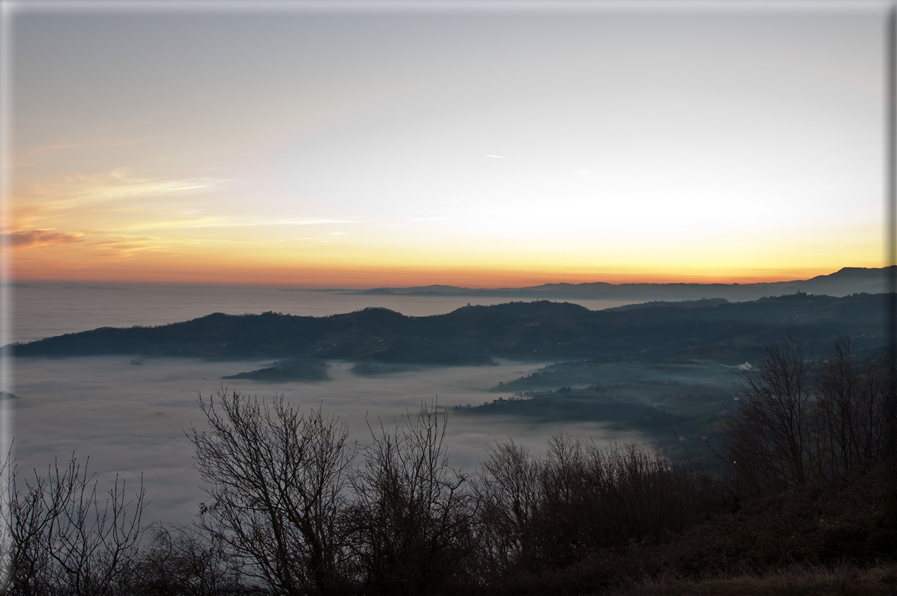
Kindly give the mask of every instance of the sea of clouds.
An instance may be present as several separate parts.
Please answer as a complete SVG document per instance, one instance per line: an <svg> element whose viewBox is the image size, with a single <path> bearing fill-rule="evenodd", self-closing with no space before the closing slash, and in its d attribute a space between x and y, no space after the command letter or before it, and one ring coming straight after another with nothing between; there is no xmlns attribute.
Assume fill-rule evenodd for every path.
<svg viewBox="0 0 897 596"><path fill-rule="evenodd" d="M149 501L145 519L189 524L204 499L200 474L193 468L193 446L185 434L193 426L202 431L207 426L198 402L200 394L207 399L223 388L267 399L280 394L303 410L320 407L339 416L341 422L347 424L352 439L362 445L371 441L369 424L377 430L381 421L388 429L407 412L416 413L422 404L438 400L439 405L475 405L496 399L500 394L487 392L489 388L525 374L545 363L502 362L495 366L436 367L366 378L350 373L351 363L332 362L329 371L332 381L312 382L262 383L248 380L221 380L223 376L259 368L271 361L208 362L196 359L166 358L135 359L132 355L104 357L48 358L15 359L16 390L14 428L18 476L44 475L57 457L63 468L74 452L81 463L90 458L89 469L95 473L101 492L111 487L117 474L129 487L137 487L142 477ZM600 441L641 439L636 433L608 433L601 424L589 422L541 423L537 420L478 415L460 415L449 412L447 426L451 465L473 473L490 445L511 438L530 447L534 453L543 452L547 438L560 431Z"/></svg>

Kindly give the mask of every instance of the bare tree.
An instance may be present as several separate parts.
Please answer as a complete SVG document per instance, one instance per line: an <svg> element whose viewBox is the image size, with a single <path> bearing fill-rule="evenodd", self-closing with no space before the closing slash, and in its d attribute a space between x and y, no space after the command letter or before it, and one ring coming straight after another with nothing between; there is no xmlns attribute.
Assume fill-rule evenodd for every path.
<svg viewBox="0 0 897 596"><path fill-rule="evenodd" d="M733 470L740 490L748 494L760 494L784 490L806 481L811 470L818 465L814 444L815 396L809 361L805 360L800 341L792 337L786 337L778 343L765 345L763 355L758 364L745 375L741 390L745 397L740 409L730 413L721 423L723 456Z"/></svg>
<svg viewBox="0 0 897 596"><path fill-rule="evenodd" d="M220 540L195 527L167 527L158 524L153 530L150 542L142 551L130 574L121 584L120 592L135 596L182 596L222 596L255 593L253 589L243 582L242 566L239 560L227 550Z"/></svg>
<svg viewBox="0 0 897 596"><path fill-rule="evenodd" d="M658 539L671 532L681 532L704 519L705 514L720 507L720 493L707 476L682 466L671 465L657 448L630 443L612 445L606 448L562 433L550 438L546 458L530 458L526 450L510 442L491 448L483 467L483 476L478 485L482 498L481 558L487 567L487 577L498 582L521 582L520 577L546 570L552 571L574 564L598 549L617 547L630 541Z"/></svg>
<svg viewBox="0 0 897 596"><path fill-rule="evenodd" d="M860 362L858 357L852 353L850 338L843 335L837 340L828 356L821 364L817 382L818 392L817 411L822 467L819 472L820 476L831 477L864 470L872 463L879 461L885 456L887 434L886 423L886 397L887 383L886 372L879 362L868 360Z"/></svg>
<svg viewBox="0 0 897 596"><path fill-rule="evenodd" d="M888 372L881 362L867 359L863 362L852 351L849 336L841 336L821 362L812 362L804 357L799 341L793 338L765 346L765 352L757 366L746 374L742 388L745 398L740 409L729 413L721 423L721 454L734 473L737 489L747 495L778 492L811 480L829 480L848 473L861 472L886 457L888 443L887 412Z"/></svg>
<svg viewBox="0 0 897 596"><path fill-rule="evenodd" d="M526 561L532 561L534 557L536 522L542 499L540 480L543 466L541 461L532 457L526 447L509 440L489 447L485 459L482 463L482 475L475 484L480 500L480 516L483 522L478 525L483 565L492 573L503 573Z"/></svg>
<svg viewBox="0 0 897 596"><path fill-rule="evenodd" d="M97 492L98 482L87 472L87 464L82 468L73 454L71 461L64 469L57 463L43 476L34 471L34 480L18 482L15 467L12 474L9 501L10 512L9 545L12 570L7 593L28 595L49 594L100 595L113 593L118 580L128 573L137 556L142 530L141 522L145 493L141 483L132 500L128 500L125 481L119 481L118 475L104 502Z"/></svg>
<svg viewBox="0 0 897 596"><path fill-rule="evenodd" d="M332 415L324 415L320 408L303 415L281 397L276 397L270 404L223 390L208 400L200 399L200 405L208 420L210 433L191 427L188 436L196 448L195 464L206 483L210 501L201 506L202 525L235 554L248 563L247 573L263 580L280 594L332 593L341 580L339 571L343 545L338 523L345 501L346 473L354 457L354 451L347 443L348 430Z"/></svg>
<svg viewBox="0 0 897 596"><path fill-rule="evenodd" d="M378 593L426 593L445 588L458 579L464 567L463 561L472 551L471 525L475 514L475 500L472 493L466 490L467 476L449 466L445 432L445 414L439 416L434 402L429 408L424 405L416 416L409 415L390 432L381 427L379 435L372 430L373 443L363 451L366 463L352 478L355 498L348 520L358 575L366 590Z"/></svg>

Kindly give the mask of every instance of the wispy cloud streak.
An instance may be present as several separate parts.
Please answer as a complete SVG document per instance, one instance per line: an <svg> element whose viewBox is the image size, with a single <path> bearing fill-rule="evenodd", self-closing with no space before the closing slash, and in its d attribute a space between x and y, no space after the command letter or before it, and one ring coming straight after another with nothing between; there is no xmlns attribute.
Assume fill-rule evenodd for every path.
<svg viewBox="0 0 897 596"><path fill-rule="evenodd" d="M66 233L53 230L22 230L9 233L3 234L3 240L6 245L16 248L29 248L47 246L58 246L82 241L84 237L80 234Z"/></svg>

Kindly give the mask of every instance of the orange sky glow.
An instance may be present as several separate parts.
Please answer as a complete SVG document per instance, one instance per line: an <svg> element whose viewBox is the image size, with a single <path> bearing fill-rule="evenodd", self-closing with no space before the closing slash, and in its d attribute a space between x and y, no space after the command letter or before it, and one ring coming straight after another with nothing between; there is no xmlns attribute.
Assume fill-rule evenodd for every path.
<svg viewBox="0 0 897 596"><path fill-rule="evenodd" d="M14 49L14 136L6 143L2 247L14 282L71 281L359 288L440 284L488 288L588 282L749 282L805 279L850 267L884 267L881 15L867 9L836 12L726 12L670 14L597 10L536 13L433 11L348 14L309 9L281 14L114 14L70 18L50 13L18 17Z"/></svg>

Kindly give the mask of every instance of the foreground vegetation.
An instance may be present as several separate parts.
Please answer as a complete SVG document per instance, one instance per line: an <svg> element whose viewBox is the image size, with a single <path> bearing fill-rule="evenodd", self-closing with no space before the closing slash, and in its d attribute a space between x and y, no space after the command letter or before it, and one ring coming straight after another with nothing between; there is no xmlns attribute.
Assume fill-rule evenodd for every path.
<svg viewBox="0 0 897 596"><path fill-rule="evenodd" d="M543 458L510 441L489 448L476 475L467 475L449 466L444 417L433 404L390 428L373 428L368 446L351 445L346 427L320 409L302 413L281 397L268 402L225 391L199 401L209 428L188 431L208 496L191 527L170 527L142 521L145 492L116 482L105 499L85 467L75 460L44 475L22 476L12 467L4 556L11 570L3 594L385 594L494 593L572 594L697 593L737 594L749 593L888 593L897 587L897 466L895 462L893 393L881 362L857 360L846 337L837 342L822 361L805 359L799 342L791 338L767 346L757 366L744 376L742 405L715 424L717 467L669 458L655 446L618 444L602 450L591 442L561 434L551 439Z"/></svg>

